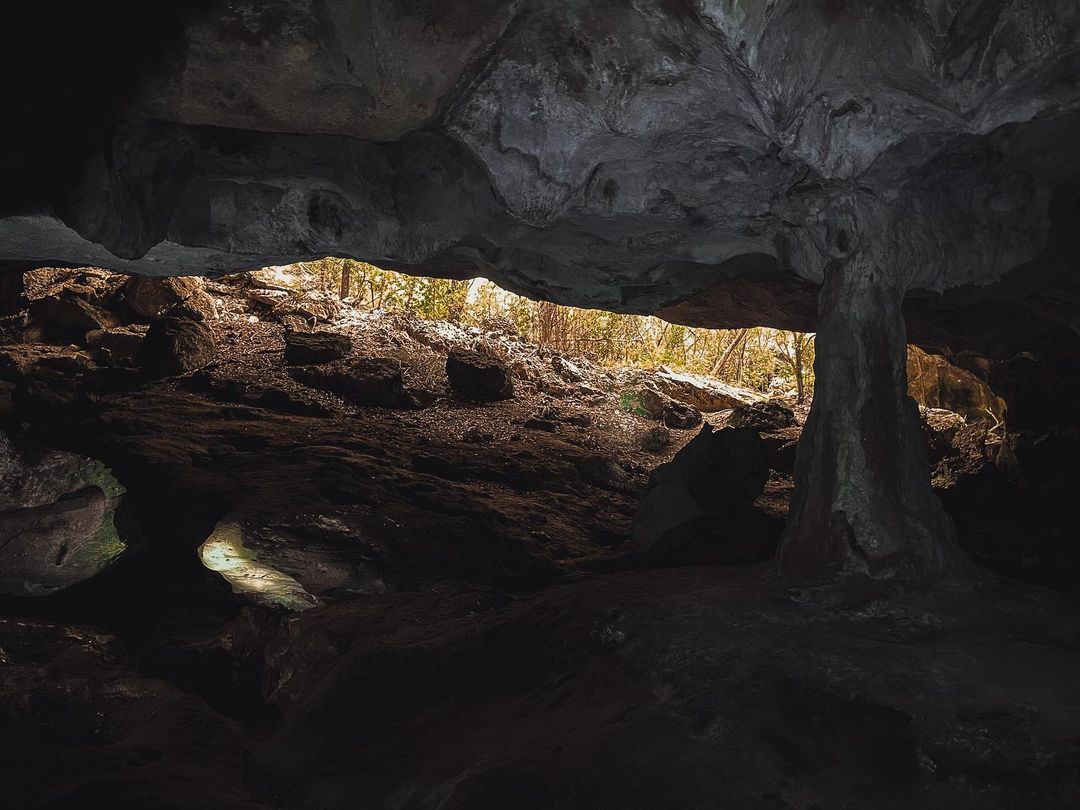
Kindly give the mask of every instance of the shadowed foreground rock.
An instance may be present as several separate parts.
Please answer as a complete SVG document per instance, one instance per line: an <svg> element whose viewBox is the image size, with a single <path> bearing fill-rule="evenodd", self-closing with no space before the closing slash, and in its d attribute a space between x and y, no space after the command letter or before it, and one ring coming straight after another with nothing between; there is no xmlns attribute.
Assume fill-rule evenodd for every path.
<svg viewBox="0 0 1080 810"><path fill-rule="evenodd" d="M754 526L753 502L763 491L768 475L768 459L765 445L758 434L751 430L729 428L718 431L706 424L696 437L678 452L672 460L654 469L634 522L630 550L653 562L666 561L677 553L708 545L711 559L732 562L760 561L771 557L775 550L776 536L762 538Z"/></svg>

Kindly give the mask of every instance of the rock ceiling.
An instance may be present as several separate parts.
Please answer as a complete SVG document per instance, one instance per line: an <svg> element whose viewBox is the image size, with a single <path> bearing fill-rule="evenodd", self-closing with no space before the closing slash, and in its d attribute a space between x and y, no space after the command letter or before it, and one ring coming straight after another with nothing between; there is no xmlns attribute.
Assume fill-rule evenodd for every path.
<svg viewBox="0 0 1080 810"><path fill-rule="evenodd" d="M9 262L86 263L146 274L215 273L332 254L433 275L484 275L518 291L556 301L626 311L663 312L708 325L809 325L831 238L874 243L884 273L908 289L988 298L1076 300L1075 218L1080 175L1080 10L1072 0L811 0L419 0L235 0L174 5L158 15L123 3L113 12L87 12L43 54L32 34L3 58L27 61L4 75L24 77L8 102L17 122L2 160L9 181L0 195L0 258ZM141 25L145 40L131 46L123 23ZM1073 315L1039 315L1074 331Z"/></svg>

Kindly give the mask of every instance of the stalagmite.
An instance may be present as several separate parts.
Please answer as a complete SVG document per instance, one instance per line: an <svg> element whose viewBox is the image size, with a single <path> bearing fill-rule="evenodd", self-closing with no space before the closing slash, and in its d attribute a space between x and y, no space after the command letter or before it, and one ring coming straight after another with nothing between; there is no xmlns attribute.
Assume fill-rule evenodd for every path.
<svg viewBox="0 0 1080 810"><path fill-rule="evenodd" d="M902 310L905 289L903 268L896 266L895 240L870 232L852 234L853 215L846 226L830 228L830 256L819 300L819 329L816 341L815 396L798 450L795 474L796 488L780 557L781 571L801 577L829 572L862 573L878 578L914 579L931 578L948 572L956 560L955 533L951 521L931 487L925 442L920 429L917 405L907 394L906 365L906 333Z"/></svg>

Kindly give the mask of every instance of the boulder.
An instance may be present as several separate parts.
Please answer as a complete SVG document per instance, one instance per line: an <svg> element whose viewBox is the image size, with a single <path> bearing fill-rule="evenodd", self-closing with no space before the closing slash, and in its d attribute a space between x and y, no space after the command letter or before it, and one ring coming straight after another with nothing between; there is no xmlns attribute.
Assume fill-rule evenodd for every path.
<svg viewBox="0 0 1080 810"><path fill-rule="evenodd" d="M95 365L89 353L74 346L55 346L46 344L18 343L0 347L0 379L16 382L26 378L69 377L92 370Z"/></svg>
<svg viewBox="0 0 1080 810"><path fill-rule="evenodd" d="M165 314L177 317L181 317L196 321L205 322L216 320L219 316L219 311L214 299L203 290L199 289L190 297L167 310Z"/></svg>
<svg viewBox="0 0 1080 810"><path fill-rule="evenodd" d="M702 424L703 418L701 413L695 408L689 405L673 401L669 401L663 408L662 416L664 424L669 428L680 430L689 430L697 427Z"/></svg>
<svg viewBox="0 0 1080 810"><path fill-rule="evenodd" d="M492 356L473 351L463 350L450 351L447 358L446 371L451 391L456 399L473 402L488 402L508 399L512 397L514 392L513 380L505 364Z"/></svg>
<svg viewBox="0 0 1080 810"><path fill-rule="evenodd" d="M70 291L65 291L59 294L46 296L32 301L30 307L30 317L35 324L42 327L44 336L52 340L82 342L89 331L120 326L120 321L109 311L88 302Z"/></svg>
<svg viewBox="0 0 1080 810"><path fill-rule="evenodd" d="M1003 423L1005 419L1006 406L1004 400L995 394L988 384L971 372L953 365L943 357L926 353L914 346L907 346L907 365L908 393L920 406L951 411L959 414L969 422Z"/></svg>
<svg viewBox="0 0 1080 810"><path fill-rule="evenodd" d="M655 420L662 420L665 408L675 401L651 387L645 387L631 394L632 411L637 414Z"/></svg>
<svg viewBox="0 0 1080 810"><path fill-rule="evenodd" d="M675 400L692 406L704 413L711 413L734 408L738 405L761 401L765 398L754 392L726 384L713 378L664 370L652 376L651 380L662 393Z"/></svg>
<svg viewBox="0 0 1080 810"><path fill-rule="evenodd" d="M126 283L123 290L124 301L134 314L146 319L153 319L202 292L202 279L190 277L165 277L132 276Z"/></svg>
<svg viewBox="0 0 1080 810"><path fill-rule="evenodd" d="M351 339L346 335L326 331L314 332L303 332L286 329L284 336L285 342L284 361L290 365L313 365L336 361L351 353L353 345Z"/></svg>
<svg viewBox="0 0 1080 810"><path fill-rule="evenodd" d="M114 514L124 491L106 467L91 459L14 442L0 431L0 593L22 596L46 595L94 576L116 560L126 548L114 525Z"/></svg>
<svg viewBox="0 0 1080 810"><path fill-rule="evenodd" d="M103 361L109 363L129 364L134 362L142 345L145 333L130 327L117 327L113 328L93 330L87 333L85 338L87 346L97 350Z"/></svg>
<svg viewBox="0 0 1080 810"><path fill-rule="evenodd" d="M373 357L362 359L347 368L320 366L300 366L290 369L290 375L299 382L307 386L332 393L354 404L383 407L398 407L405 403L403 397L404 388L402 371L400 363L390 359Z"/></svg>
<svg viewBox="0 0 1080 810"><path fill-rule="evenodd" d="M585 378L583 371L574 363L561 355L554 355L551 359L551 365L555 372L566 381L572 383L581 383Z"/></svg>
<svg viewBox="0 0 1080 810"><path fill-rule="evenodd" d="M138 365L146 371L157 376L172 376L187 373L206 366L214 359L216 349L213 335L204 324L188 319L169 316L153 321L141 345L136 358Z"/></svg>
<svg viewBox="0 0 1080 810"><path fill-rule="evenodd" d="M701 543L720 546L734 539L739 547L731 561L748 559L747 551L738 537L733 537L731 527L746 522L746 514L763 491L769 474L767 451L759 435L753 430L729 428L717 431L706 423L699 434L677 453L672 461L654 469L634 522L630 549L656 562ZM750 557L770 556L780 538L777 531L770 549L758 549Z"/></svg>
<svg viewBox="0 0 1080 810"><path fill-rule="evenodd" d="M786 429L797 425L794 412L779 402L774 400L759 402L740 404L734 408L728 420L728 426L736 428L746 428L762 432L769 432Z"/></svg>
<svg viewBox="0 0 1080 810"><path fill-rule="evenodd" d="M94 267L82 267L78 268L41 268L29 271L24 274L24 281L28 294L34 299L65 294L72 294L95 306L110 309L114 303L127 278L125 275Z"/></svg>

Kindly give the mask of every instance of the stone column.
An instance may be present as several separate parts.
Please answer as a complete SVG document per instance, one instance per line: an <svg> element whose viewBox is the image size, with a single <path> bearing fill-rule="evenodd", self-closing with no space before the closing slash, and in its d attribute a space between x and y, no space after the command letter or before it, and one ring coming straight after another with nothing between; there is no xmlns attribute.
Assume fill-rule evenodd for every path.
<svg viewBox="0 0 1080 810"><path fill-rule="evenodd" d="M905 287L901 268L882 265L895 259L865 243L848 247L849 236L840 231L841 251L833 251L819 299L819 323L816 341L815 395L797 454L794 494L779 561L782 573L803 578L833 573L860 573L883 579L925 579L946 574L959 560L952 523L930 485L927 453L916 404L906 393L906 332L901 308Z"/></svg>

